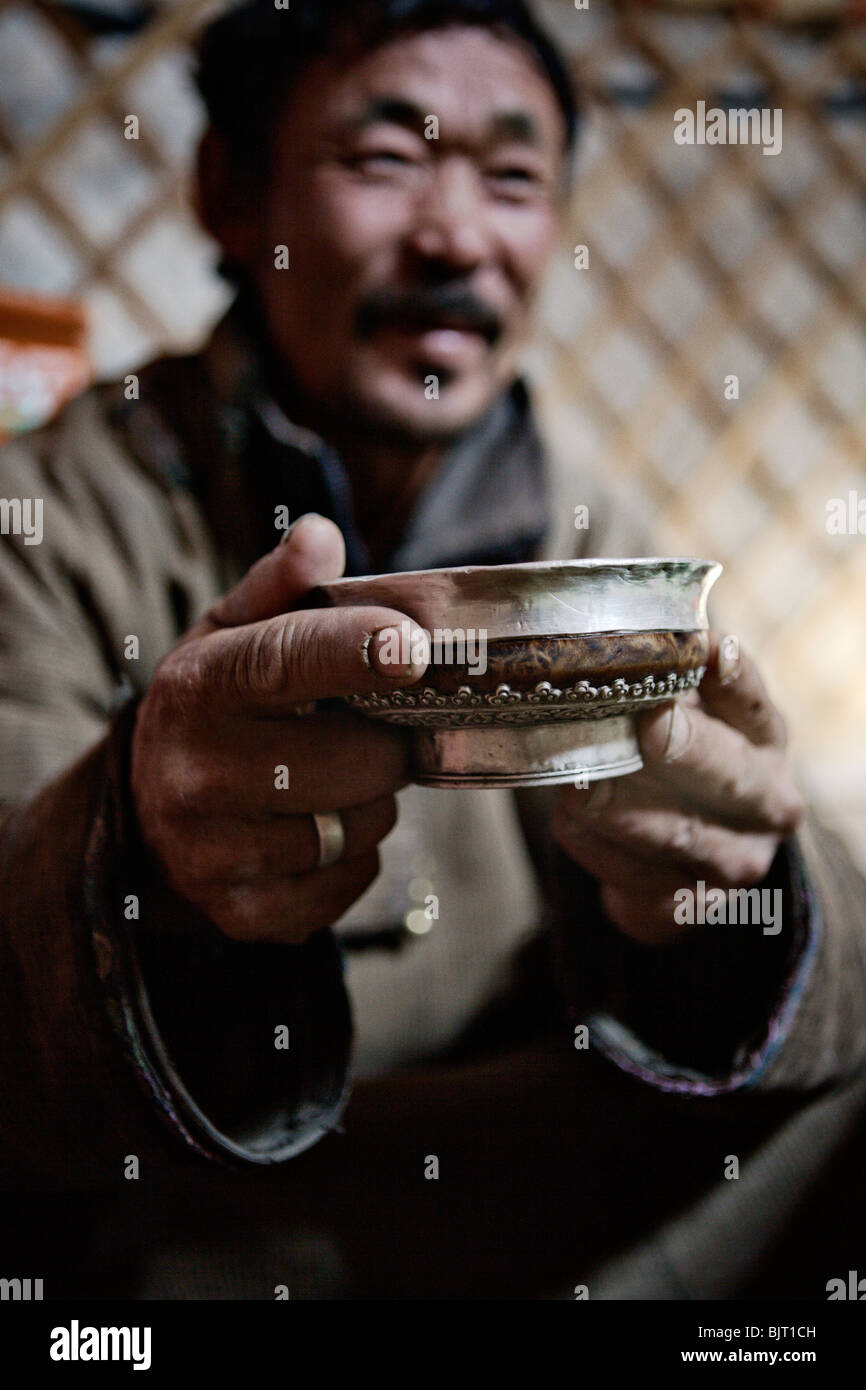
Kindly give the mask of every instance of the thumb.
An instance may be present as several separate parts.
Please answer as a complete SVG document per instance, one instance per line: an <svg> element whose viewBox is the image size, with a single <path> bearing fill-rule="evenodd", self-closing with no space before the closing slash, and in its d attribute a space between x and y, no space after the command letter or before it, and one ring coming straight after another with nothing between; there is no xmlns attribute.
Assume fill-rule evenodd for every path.
<svg viewBox="0 0 866 1390"><path fill-rule="evenodd" d="M340 531L333 522L316 513L308 513L297 519L284 534L277 546L254 564L237 586L215 603L207 615L210 622L223 627L240 626L274 617L295 607L298 599L313 587L341 576L345 566L345 545Z"/></svg>

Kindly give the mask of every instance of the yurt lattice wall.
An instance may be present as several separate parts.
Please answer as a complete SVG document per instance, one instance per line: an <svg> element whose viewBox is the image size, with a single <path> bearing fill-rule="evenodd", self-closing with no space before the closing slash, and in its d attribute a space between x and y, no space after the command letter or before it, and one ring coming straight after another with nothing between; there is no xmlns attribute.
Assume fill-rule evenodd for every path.
<svg viewBox="0 0 866 1390"><path fill-rule="evenodd" d="M626 6L593 10L548 3L543 13L572 53L590 108L573 207L573 242L588 248L587 271L565 256L552 279L536 373L548 410L584 465L621 478L653 518L666 553L703 554L726 563L717 591L717 611L760 658L773 691L791 723L815 798L866 847L866 534L828 532L829 504L866 499L866 35L863 24L757 22L735 14L683 14ZM765 156L760 145L679 145L673 140L676 111L709 107L781 109L782 150ZM725 386L735 375L739 398Z"/></svg>

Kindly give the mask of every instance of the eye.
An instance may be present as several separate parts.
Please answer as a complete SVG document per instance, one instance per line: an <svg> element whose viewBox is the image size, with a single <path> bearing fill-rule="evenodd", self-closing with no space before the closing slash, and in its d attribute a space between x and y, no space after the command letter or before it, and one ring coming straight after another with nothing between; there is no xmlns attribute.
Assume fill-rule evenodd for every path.
<svg viewBox="0 0 866 1390"><path fill-rule="evenodd" d="M348 164L354 169L362 173L373 175L382 174L386 175L413 168L416 161L400 151L381 149L383 150L368 150L357 153L349 157Z"/></svg>
<svg viewBox="0 0 866 1390"><path fill-rule="evenodd" d="M487 179L495 191L509 198L518 199L529 197L540 189L542 181L535 170L519 165L508 165L488 170Z"/></svg>

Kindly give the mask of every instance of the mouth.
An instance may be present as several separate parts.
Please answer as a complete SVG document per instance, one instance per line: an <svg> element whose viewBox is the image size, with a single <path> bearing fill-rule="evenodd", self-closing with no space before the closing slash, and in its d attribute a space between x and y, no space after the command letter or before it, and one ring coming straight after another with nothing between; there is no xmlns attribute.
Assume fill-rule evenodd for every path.
<svg viewBox="0 0 866 1390"><path fill-rule="evenodd" d="M408 335L418 335L449 332L483 339L487 344L492 345L499 335L500 325L492 311L480 310L470 313L452 309L439 308L413 311L408 309L383 320L382 326L401 330Z"/></svg>
<svg viewBox="0 0 866 1390"><path fill-rule="evenodd" d="M383 344L391 342L398 351L407 353L416 360L422 360L434 368L439 365L455 370L477 364L490 350L496 335L474 321L453 314L408 316L380 323L374 336Z"/></svg>
<svg viewBox="0 0 866 1390"><path fill-rule="evenodd" d="M424 370L439 376L480 370L503 333L505 325L501 314L477 294L463 285L423 287L406 290L381 289L366 300L359 313L358 328L360 335L374 342L378 351L410 367L416 375Z"/></svg>

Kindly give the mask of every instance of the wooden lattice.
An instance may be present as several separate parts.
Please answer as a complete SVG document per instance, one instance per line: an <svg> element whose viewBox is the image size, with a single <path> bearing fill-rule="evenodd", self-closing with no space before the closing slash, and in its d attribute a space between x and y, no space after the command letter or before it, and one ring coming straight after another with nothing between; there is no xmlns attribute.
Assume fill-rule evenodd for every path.
<svg viewBox="0 0 866 1390"><path fill-rule="evenodd" d="M219 6L218 0L188 0L167 6L144 32L113 46L94 42L82 25L46 0L26 4L8 5L0 17L0 47L5 37L3 25L27 24L21 46L41 43L63 59L50 62L52 77L72 88L70 99L33 139L16 139L5 110L0 117L0 152L10 160L0 182L0 219L17 205L33 204L73 258L73 267L60 267L61 282L27 287L77 292L89 299L97 323L109 309L116 328L95 350L97 368L120 366L126 356L131 363L167 346L190 346L200 338L210 305L198 285L200 302L191 305L182 294L175 315L166 313L160 280L170 278L171 265L139 267L129 253L168 224L176 230L175 247L185 249L202 276L209 274L203 240L198 236L190 211L191 156L200 116L191 90L169 87L169 106L160 141L143 118L135 141L123 140L124 118L148 106L147 87L158 65L183 57L188 39ZM107 187L101 191L116 214L108 236L92 226L95 199L76 208L58 194L58 186L74 187L76 155L93 165L93 153L75 148L78 139L102 140ZM174 150L165 138L174 114L179 114L188 138ZM111 187L111 177L122 164L137 176ZM114 345L125 329L129 346L126 355ZM214 285L210 302L222 303L222 293ZM130 187L133 191L132 207L124 207Z"/></svg>
<svg viewBox="0 0 866 1390"><path fill-rule="evenodd" d="M573 207L574 243L588 245L590 269L577 272L569 260L557 274L546 315L547 337L535 370L549 413L583 443L586 464L623 480L652 515L668 550L709 555L726 563L717 602L726 622L758 653L809 763L816 791L866 828L866 535L828 535L827 502L866 492L866 48L863 27L842 26L814 35L777 29L736 15L696 23L677 48L674 20L643 8L617 7L608 21L579 32L584 14L550 3L544 11L571 52L591 109ZM767 157L755 146L681 147L673 142L674 111L727 100L739 106L763 105L783 110L783 152ZM725 399L726 375L740 377L739 400Z"/></svg>

